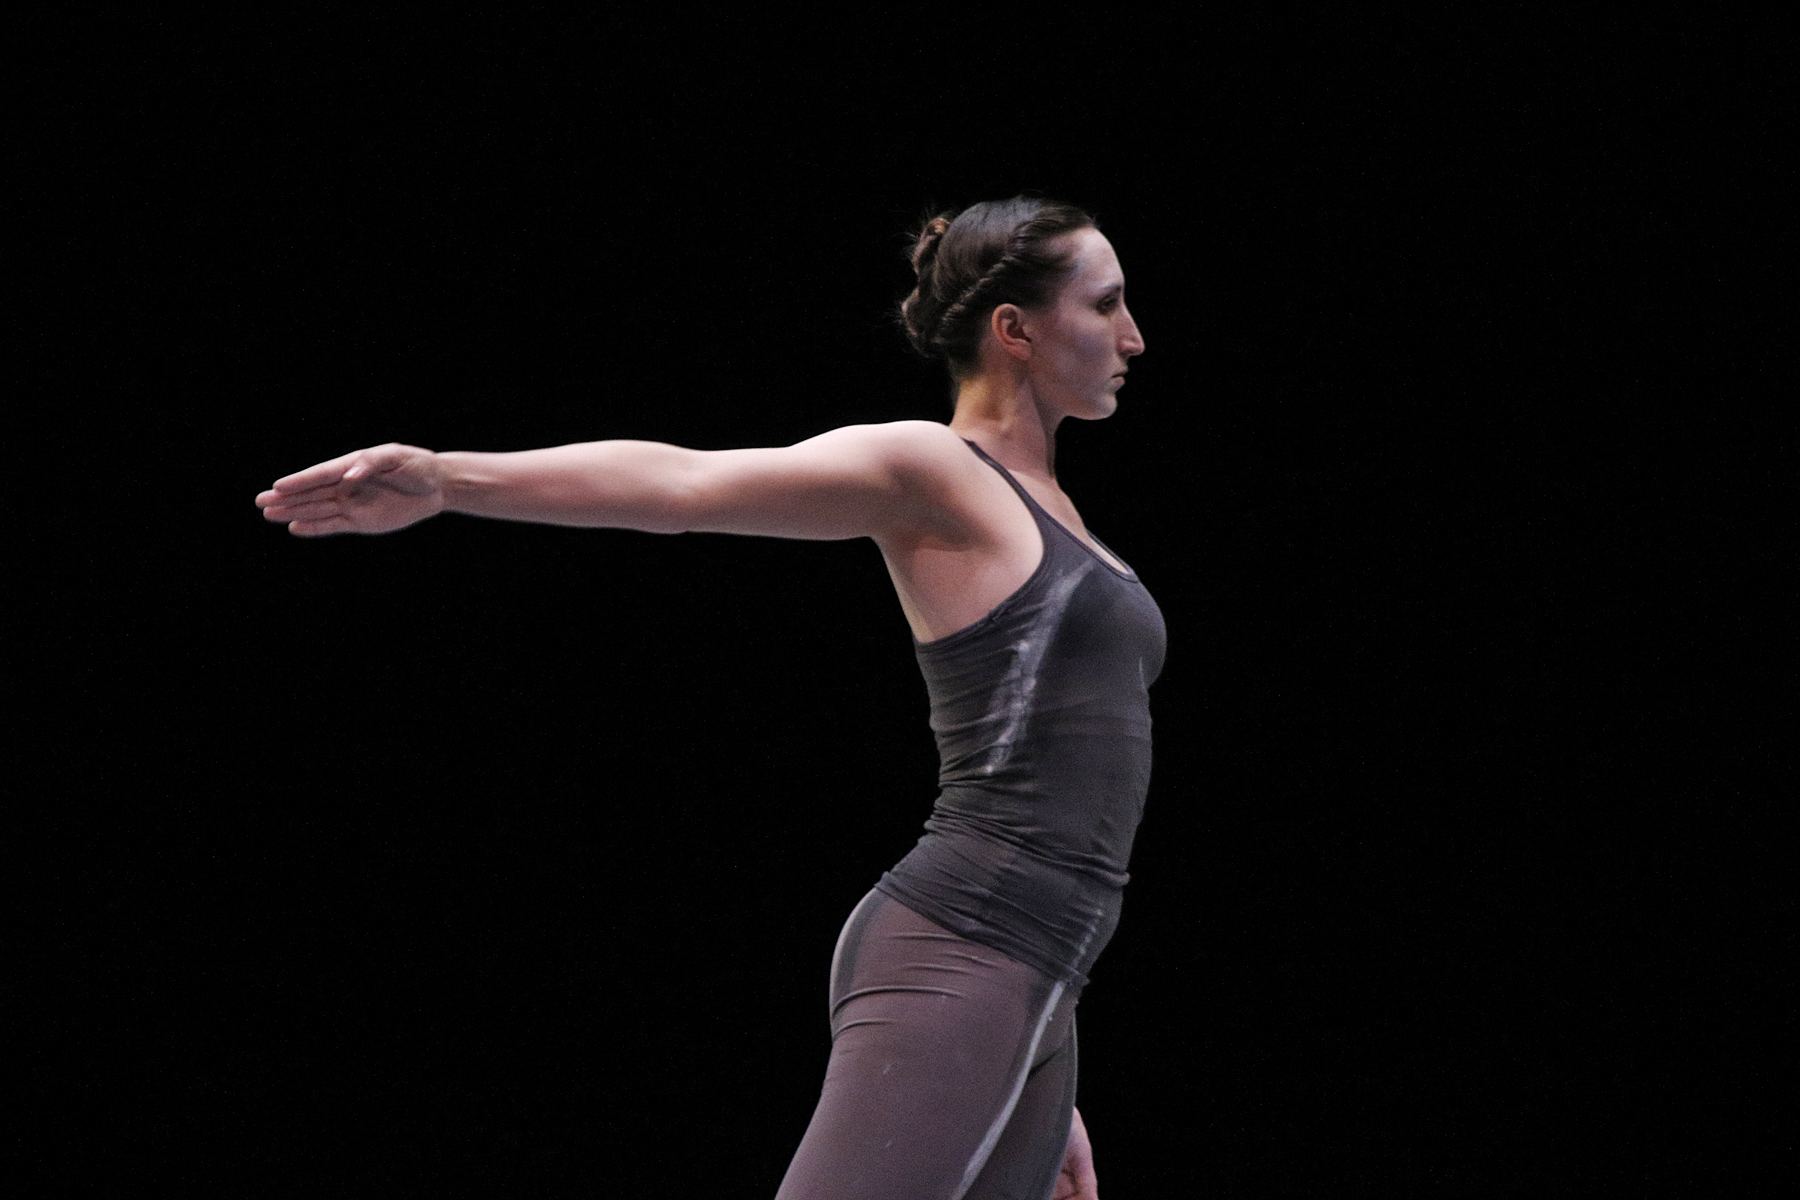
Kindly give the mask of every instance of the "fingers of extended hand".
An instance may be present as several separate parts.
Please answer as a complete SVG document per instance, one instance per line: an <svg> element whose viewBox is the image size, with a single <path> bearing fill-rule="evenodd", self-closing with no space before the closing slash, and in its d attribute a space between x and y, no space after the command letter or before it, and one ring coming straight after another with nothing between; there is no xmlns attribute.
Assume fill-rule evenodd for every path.
<svg viewBox="0 0 1800 1200"><path fill-rule="evenodd" d="M387 444L354 451L276 480L271 490L281 494L290 494L392 471L402 467L415 458L430 453L419 448L397 443Z"/></svg>
<svg viewBox="0 0 1800 1200"><path fill-rule="evenodd" d="M295 520L288 523L289 532L297 536L306 537L324 536L341 533L357 532L355 525L345 516L338 514L317 519Z"/></svg>
<svg viewBox="0 0 1800 1200"><path fill-rule="evenodd" d="M299 492L340 481L348 470L368 451L358 450L318 464L276 480L272 486L272 492L285 494Z"/></svg>
<svg viewBox="0 0 1800 1200"><path fill-rule="evenodd" d="M272 514L272 510L289 508L308 503L337 498L346 491L340 482L299 491L281 491L270 489L258 494L255 501L270 519L286 519Z"/></svg>
<svg viewBox="0 0 1800 1200"><path fill-rule="evenodd" d="M263 515L265 519L274 522L304 521L315 522L331 517L342 515L343 507L336 497L322 497L315 499L303 499L282 497L264 506Z"/></svg>

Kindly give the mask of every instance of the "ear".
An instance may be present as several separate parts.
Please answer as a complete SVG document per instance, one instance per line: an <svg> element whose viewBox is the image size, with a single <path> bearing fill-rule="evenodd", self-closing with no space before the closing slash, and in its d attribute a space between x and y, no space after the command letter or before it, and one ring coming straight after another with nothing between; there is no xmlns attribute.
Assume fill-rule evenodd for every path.
<svg viewBox="0 0 1800 1200"><path fill-rule="evenodd" d="M1017 305L1003 304L996 307L990 315L989 326L998 344L1014 359L1021 361L1030 360L1032 348L1030 334L1026 327L1026 315Z"/></svg>

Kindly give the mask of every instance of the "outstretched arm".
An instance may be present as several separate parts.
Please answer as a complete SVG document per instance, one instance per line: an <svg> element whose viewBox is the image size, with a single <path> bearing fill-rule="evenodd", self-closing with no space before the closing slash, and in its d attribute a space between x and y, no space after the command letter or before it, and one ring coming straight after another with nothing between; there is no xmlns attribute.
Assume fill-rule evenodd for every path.
<svg viewBox="0 0 1800 1200"><path fill-rule="evenodd" d="M702 452L652 442L606 441L511 453L436 452L396 444L360 450L283 478L256 498L266 517L300 536L390 532L445 511L515 520L664 532L709 531L820 539L878 536L900 526L942 520L947 510L942 465L948 456L967 454L946 427L915 421L841 428L786 448Z"/></svg>

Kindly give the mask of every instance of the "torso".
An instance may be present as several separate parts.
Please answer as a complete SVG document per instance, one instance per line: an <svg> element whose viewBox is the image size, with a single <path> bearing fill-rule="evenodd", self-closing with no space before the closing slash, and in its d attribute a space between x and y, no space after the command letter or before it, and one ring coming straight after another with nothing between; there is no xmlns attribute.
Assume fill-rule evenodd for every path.
<svg viewBox="0 0 1800 1200"><path fill-rule="evenodd" d="M876 884L887 896L948 931L1028 965L1060 983L1080 987L1118 924L1130 853L1147 794L1152 761L1148 689L1162 669L1167 640L1160 611L1140 580L1038 503L1035 492L983 451L968 456L993 475L1034 527L1037 562L1021 584L964 627L914 646L931 701L931 725L940 753L940 790L922 840ZM966 558L978 568L987 556L971 549Z"/></svg>

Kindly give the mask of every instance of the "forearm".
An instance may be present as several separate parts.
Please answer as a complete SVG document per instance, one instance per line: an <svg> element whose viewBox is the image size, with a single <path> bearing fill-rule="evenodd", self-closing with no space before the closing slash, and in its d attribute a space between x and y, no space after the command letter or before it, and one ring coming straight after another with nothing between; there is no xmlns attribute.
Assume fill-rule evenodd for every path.
<svg viewBox="0 0 1800 1200"><path fill-rule="evenodd" d="M661 443L615 440L509 453L441 452L435 456L445 499L445 510L486 517L554 524L638 529L654 532L679 532L687 528L684 501L690 491L688 483L699 452Z"/></svg>

